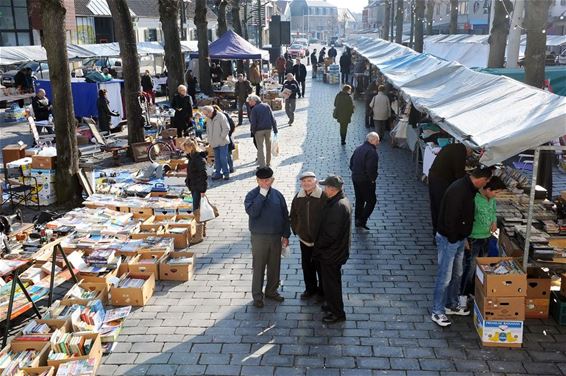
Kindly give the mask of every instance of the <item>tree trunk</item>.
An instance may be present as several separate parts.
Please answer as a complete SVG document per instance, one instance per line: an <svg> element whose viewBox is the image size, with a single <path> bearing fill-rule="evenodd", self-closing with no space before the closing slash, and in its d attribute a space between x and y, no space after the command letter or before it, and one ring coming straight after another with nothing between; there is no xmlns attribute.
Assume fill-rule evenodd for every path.
<svg viewBox="0 0 566 376"><path fill-rule="evenodd" d="M382 29L382 38L385 40L389 40L390 18L391 20L391 4L390 0L386 0L384 4L384 21Z"/></svg>
<svg viewBox="0 0 566 376"><path fill-rule="evenodd" d="M404 11L404 0L397 0L397 5L395 21L396 21L396 29L395 42L399 44L402 44L403 33Z"/></svg>
<svg viewBox="0 0 566 376"><path fill-rule="evenodd" d="M394 37L395 20L396 8L395 0L391 0L391 6L390 25L390 36L389 40L392 42L395 40Z"/></svg>
<svg viewBox="0 0 566 376"><path fill-rule="evenodd" d="M212 95L212 86L211 82L209 61L208 38L207 39L208 30L206 14L207 14L206 0L195 0L195 12L194 21L196 28L198 41L199 61L199 79L201 91L208 95Z"/></svg>
<svg viewBox="0 0 566 376"><path fill-rule="evenodd" d="M76 136L76 122L74 113L71 86L71 76L68 61L67 49L60 46L66 46L65 13L64 0L43 0L41 4L42 23L44 32L43 37L44 46L47 54L47 58L50 69L50 79L52 87L52 95L51 102L53 106L57 156L56 177L57 184L55 186L58 202L68 207L76 206L81 201L79 184L77 174L79 167L79 157Z"/></svg>
<svg viewBox="0 0 566 376"><path fill-rule="evenodd" d="M487 66L490 68L502 68L505 64L505 53L507 40L507 36L509 32L509 19L505 17L507 16L506 7L509 11L512 9L513 5L510 0L505 0L501 1L497 1L491 6L495 6L494 17L490 34L489 40L490 47Z"/></svg>
<svg viewBox="0 0 566 376"><path fill-rule="evenodd" d="M217 0L216 5L218 10L217 21L218 24L217 29L217 37L220 38L227 30L226 10L227 2L226 0Z"/></svg>
<svg viewBox="0 0 566 376"><path fill-rule="evenodd" d="M543 87L545 72L546 44L546 32L548 11L553 0L541 0L539 1L527 1L525 10L526 14L525 20L525 24L527 31L525 57L525 83L539 88Z"/></svg>
<svg viewBox="0 0 566 376"><path fill-rule="evenodd" d="M457 33L458 23L458 5L459 1L457 0L450 0L450 19L449 30L449 34L455 34Z"/></svg>
<svg viewBox="0 0 566 376"><path fill-rule="evenodd" d="M433 31L433 23L434 11L435 1L433 0L427 0L426 9L426 23L427 27L426 31L427 35L432 35Z"/></svg>
<svg viewBox="0 0 566 376"><path fill-rule="evenodd" d="M244 0L244 11L243 9L244 20L246 20L246 22L242 23L242 30L243 34L242 37L247 40L249 39L248 20L248 1L246 0Z"/></svg>
<svg viewBox="0 0 566 376"><path fill-rule="evenodd" d="M232 25L234 32L243 37L244 36L242 32L242 24L240 14L240 0L232 0L231 3L231 9Z"/></svg>
<svg viewBox="0 0 566 376"><path fill-rule="evenodd" d="M424 28L425 6L425 0L416 0L415 7L415 16L416 20L415 25L415 39L414 50L418 52L423 52L424 37Z"/></svg>
<svg viewBox="0 0 566 376"><path fill-rule="evenodd" d="M526 0L515 0L514 5L513 14L511 24L509 31L508 40L506 50L506 68L518 68L518 63L520 48L521 33L521 29L523 25L524 16L524 12Z"/></svg>
<svg viewBox="0 0 566 376"><path fill-rule="evenodd" d="M159 0L159 10L161 26L163 31L164 48L165 56L165 62L168 74L167 78L168 94L170 101L177 91L178 85L184 84L184 60L181 48L180 39L180 32L178 24L180 0Z"/></svg>
<svg viewBox="0 0 566 376"><path fill-rule="evenodd" d="M131 144L144 141L143 120L142 110L139 101L139 93L141 84L140 79L140 67L137 50L136 38L128 5L126 0L110 0L108 3L112 16L120 48L120 54L122 61L123 67L128 67L123 72L128 133L128 143Z"/></svg>

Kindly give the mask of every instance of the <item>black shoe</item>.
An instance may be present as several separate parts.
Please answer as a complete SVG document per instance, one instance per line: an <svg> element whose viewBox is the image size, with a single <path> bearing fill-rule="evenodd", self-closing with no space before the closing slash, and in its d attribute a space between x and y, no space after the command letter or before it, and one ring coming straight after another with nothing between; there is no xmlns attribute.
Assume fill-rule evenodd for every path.
<svg viewBox="0 0 566 376"><path fill-rule="evenodd" d="M346 145L346 143L347 142L343 141L341 143L342 146Z"/></svg>
<svg viewBox="0 0 566 376"><path fill-rule="evenodd" d="M315 294L315 293L307 291L305 291L300 295L300 299L302 300L306 300L311 298L316 295Z"/></svg>
<svg viewBox="0 0 566 376"><path fill-rule="evenodd" d="M234 173L235 171L235 169L234 168L230 168L229 171L230 173Z"/></svg>
<svg viewBox="0 0 566 376"><path fill-rule="evenodd" d="M282 302L284 301L284 297L278 294L274 294L276 295L265 295L265 298L271 300L278 302Z"/></svg>
<svg viewBox="0 0 566 376"><path fill-rule="evenodd" d="M329 305L323 304L321 307L321 311L326 312L330 312L330 310L328 306Z"/></svg>
<svg viewBox="0 0 566 376"><path fill-rule="evenodd" d="M214 175L210 178L213 180L218 180L222 179L222 175Z"/></svg>
<svg viewBox="0 0 566 376"><path fill-rule="evenodd" d="M324 296L320 294L316 294L315 298L314 300L316 304L320 304L324 303Z"/></svg>
<svg viewBox="0 0 566 376"><path fill-rule="evenodd" d="M345 321L346 320L346 316L337 316L331 313L332 314L326 315L328 316L323 317L322 322L327 324L331 324Z"/></svg>
<svg viewBox="0 0 566 376"><path fill-rule="evenodd" d="M259 308L263 308L264 306L264 302L261 300L254 300L253 305L255 306L253 307Z"/></svg>
<svg viewBox="0 0 566 376"><path fill-rule="evenodd" d="M227 175L223 177L223 180L229 180L230 179L229 175Z"/></svg>

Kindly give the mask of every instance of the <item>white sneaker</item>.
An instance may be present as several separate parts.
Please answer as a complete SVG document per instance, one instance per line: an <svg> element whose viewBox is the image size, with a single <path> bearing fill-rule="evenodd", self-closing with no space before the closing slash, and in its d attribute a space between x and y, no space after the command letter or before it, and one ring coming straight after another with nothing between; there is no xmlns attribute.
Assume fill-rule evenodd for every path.
<svg viewBox="0 0 566 376"><path fill-rule="evenodd" d="M446 327L451 325L451 322L445 314L439 314L441 315L436 314L432 314L431 318L433 322L442 327Z"/></svg>
<svg viewBox="0 0 566 376"><path fill-rule="evenodd" d="M451 315L466 316L470 315L470 310L465 306L460 306L453 308L446 307L445 310L445 314L447 315Z"/></svg>

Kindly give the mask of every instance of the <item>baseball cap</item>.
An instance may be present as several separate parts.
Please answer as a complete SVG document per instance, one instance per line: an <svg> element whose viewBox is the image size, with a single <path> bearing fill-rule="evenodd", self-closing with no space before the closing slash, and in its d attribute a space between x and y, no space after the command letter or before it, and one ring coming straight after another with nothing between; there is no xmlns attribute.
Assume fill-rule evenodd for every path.
<svg viewBox="0 0 566 376"><path fill-rule="evenodd" d="M299 180L301 180L305 178L316 178L316 174L314 172L310 171L305 171L299 176Z"/></svg>
<svg viewBox="0 0 566 376"><path fill-rule="evenodd" d="M338 189L342 189L344 182L342 178L342 177L335 175L328 175L325 180L319 182L320 185L324 185L333 187Z"/></svg>

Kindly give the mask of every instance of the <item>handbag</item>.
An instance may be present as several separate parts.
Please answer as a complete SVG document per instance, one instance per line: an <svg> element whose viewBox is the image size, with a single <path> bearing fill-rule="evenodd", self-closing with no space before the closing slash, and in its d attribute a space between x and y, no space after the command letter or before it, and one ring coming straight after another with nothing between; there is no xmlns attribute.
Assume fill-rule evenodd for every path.
<svg viewBox="0 0 566 376"><path fill-rule="evenodd" d="M219 212L217 208L213 205L209 201L207 196L203 196L201 200L200 208L194 212L195 220L199 223L203 223L214 219L219 216Z"/></svg>
<svg viewBox="0 0 566 376"><path fill-rule="evenodd" d="M332 115L334 119L338 119L338 115L337 110L338 109L334 108L333 113Z"/></svg>

